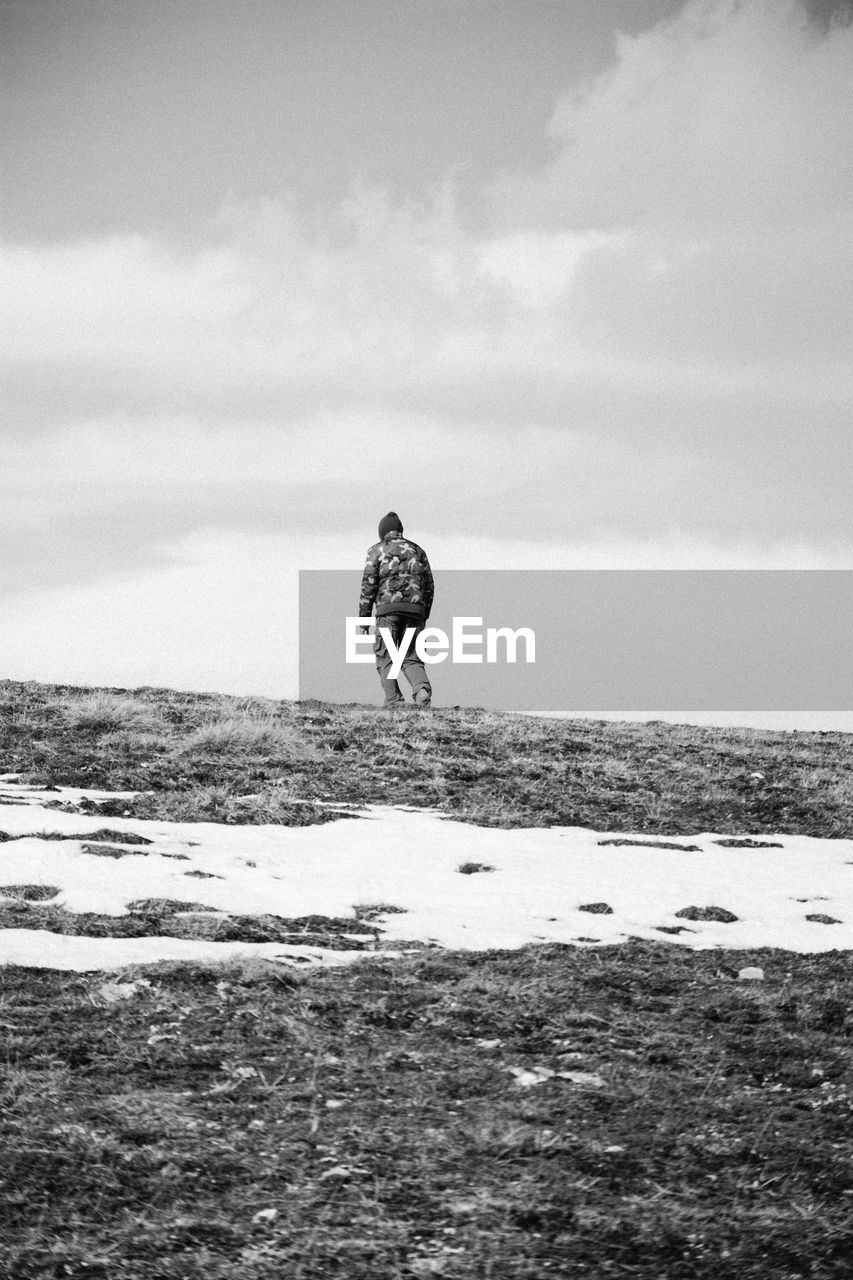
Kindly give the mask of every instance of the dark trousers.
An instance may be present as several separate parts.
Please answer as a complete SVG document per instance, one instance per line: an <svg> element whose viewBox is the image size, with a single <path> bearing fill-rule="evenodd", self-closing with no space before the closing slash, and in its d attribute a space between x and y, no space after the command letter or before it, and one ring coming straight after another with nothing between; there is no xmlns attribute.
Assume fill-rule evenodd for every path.
<svg viewBox="0 0 853 1280"><path fill-rule="evenodd" d="M404 701L397 681L389 678L389 673L393 660L379 631L379 626L387 629L391 634L395 646L399 647L407 628L414 628L415 632L403 661L401 670L412 687L413 697L423 687L431 693L431 686L423 663L414 650L417 637L424 628L424 621L412 615L398 614L386 614L376 618L376 634L374 648L377 669L385 697L386 704Z"/></svg>

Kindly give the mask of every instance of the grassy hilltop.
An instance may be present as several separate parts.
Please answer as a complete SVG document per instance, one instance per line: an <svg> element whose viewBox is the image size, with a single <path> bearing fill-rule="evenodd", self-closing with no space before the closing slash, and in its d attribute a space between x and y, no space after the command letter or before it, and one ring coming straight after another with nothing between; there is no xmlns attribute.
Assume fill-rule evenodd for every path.
<svg viewBox="0 0 853 1280"><path fill-rule="evenodd" d="M0 968L0 1143L0 1277L7 1280L89 1277L111 1280L369 1280L542 1280L543 1276L676 1280L842 1280L853 1248L851 1155L851 966L846 953L716 952L634 941L593 951L553 945L484 954L430 950L396 961L380 954L350 968L325 972L254 962L222 967L165 963L108 975ZM508 826L566 824L679 836L710 829L735 836L772 831L853 838L853 738L837 734L791 734L555 721L454 708L392 716L370 708L250 700L156 690L90 691L0 681L0 768L39 783L141 792L114 809L140 818L299 824L330 819L318 800L431 805L470 822ZM762 966L764 981L738 981L745 965Z"/></svg>
<svg viewBox="0 0 853 1280"><path fill-rule="evenodd" d="M498 826L567 825L679 835L701 830L797 833L833 837L853 837L853 735L834 733L780 733L681 726L557 720L452 707L423 713L408 708L391 715L375 707L249 699L155 689L89 692L54 686L0 681L0 764L36 782L146 792L129 805L133 816L228 822L301 824L328 817L311 800L410 804L439 808L458 819Z"/></svg>

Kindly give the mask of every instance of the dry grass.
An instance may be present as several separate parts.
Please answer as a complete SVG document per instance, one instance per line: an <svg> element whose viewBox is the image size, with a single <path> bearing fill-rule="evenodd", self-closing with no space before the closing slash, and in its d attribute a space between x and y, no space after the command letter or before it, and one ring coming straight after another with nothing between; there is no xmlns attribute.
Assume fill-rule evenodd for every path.
<svg viewBox="0 0 853 1280"><path fill-rule="evenodd" d="M318 759L321 754L317 748L310 745L293 725L284 724L271 713L263 714L244 712L243 714L208 720L183 739L176 750L181 754L191 756L243 754L247 756L257 754L273 757L283 762L297 759L301 761Z"/></svg>
<svg viewBox="0 0 853 1280"><path fill-rule="evenodd" d="M836 733L772 733L679 726L559 720L460 708L389 717L373 707L245 699L165 690L105 691L83 695L65 688L0 681L0 763L33 781L141 792L127 807L137 816L237 822L303 823L330 819L330 809L305 801L405 804L438 809L457 819L493 826L573 825L676 837L710 830L734 836L774 832L853 837L853 736ZM89 706L97 732L82 731L78 717Z"/></svg>
<svg viewBox="0 0 853 1280"><path fill-rule="evenodd" d="M137 734L152 733L163 726L155 708L139 698L103 690L97 690L90 693L73 696L66 699L64 704L68 721L71 727L91 733L103 734L121 732L132 732Z"/></svg>
<svg viewBox="0 0 853 1280"><path fill-rule="evenodd" d="M296 972L256 961L225 966L166 964L124 972L120 994L100 976L7 970L2 1015L9 1047L0 1074L3 1140L0 1276L7 1280L94 1276L102 1280L412 1280L433 1275L451 1280L662 1280L841 1280L849 1274L849 970L838 956L801 957L769 952L728 956L733 965L760 962L767 981L747 987L723 973L715 955L637 943L592 954L554 947L485 955L426 954L390 964L378 956L342 972Z"/></svg>

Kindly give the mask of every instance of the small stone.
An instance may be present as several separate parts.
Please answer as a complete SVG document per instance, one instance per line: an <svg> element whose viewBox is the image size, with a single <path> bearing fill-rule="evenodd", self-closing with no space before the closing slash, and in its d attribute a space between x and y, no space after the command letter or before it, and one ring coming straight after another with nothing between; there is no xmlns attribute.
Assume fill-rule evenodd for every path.
<svg viewBox="0 0 853 1280"><path fill-rule="evenodd" d="M675 912L676 918L682 918L697 922L709 922L732 923L737 921L738 917L727 909L716 906L699 907L692 905Z"/></svg>
<svg viewBox="0 0 853 1280"><path fill-rule="evenodd" d="M589 913L596 914L613 914L613 909L605 902L597 902L581 905L578 910Z"/></svg>
<svg viewBox="0 0 853 1280"><path fill-rule="evenodd" d="M142 988L151 986L149 981L143 979L133 982L103 982L97 990L98 995L107 1003L114 1003L131 998Z"/></svg>
<svg viewBox="0 0 853 1280"><path fill-rule="evenodd" d="M753 966L747 966L738 971L737 978L742 981L763 981L765 976L762 968Z"/></svg>
<svg viewBox="0 0 853 1280"><path fill-rule="evenodd" d="M512 1066L507 1069L514 1078L518 1087L527 1088L540 1085L553 1078L555 1073L552 1069L542 1066L535 1066L530 1070L517 1066Z"/></svg>
<svg viewBox="0 0 853 1280"><path fill-rule="evenodd" d="M358 1174L367 1172L366 1169L356 1166L335 1165L321 1174L319 1180L324 1181L332 1179L341 1179L346 1180Z"/></svg>
<svg viewBox="0 0 853 1280"><path fill-rule="evenodd" d="M575 1084L598 1088L604 1086L605 1081L598 1073L582 1071L561 1071L555 1074L561 1079L567 1080Z"/></svg>
<svg viewBox="0 0 853 1280"><path fill-rule="evenodd" d="M261 1210L254 1214L251 1221L255 1224L271 1223L278 1217L278 1210L273 1207Z"/></svg>

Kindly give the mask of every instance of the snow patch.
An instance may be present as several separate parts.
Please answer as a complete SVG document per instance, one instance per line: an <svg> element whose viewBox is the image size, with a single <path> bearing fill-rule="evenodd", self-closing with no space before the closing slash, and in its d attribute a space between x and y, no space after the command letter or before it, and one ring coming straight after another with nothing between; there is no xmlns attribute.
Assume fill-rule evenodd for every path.
<svg viewBox="0 0 853 1280"><path fill-rule="evenodd" d="M145 857L106 858L87 853L85 837L93 832L93 816L45 808L48 801L107 797L105 792L24 788L8 775L0 779L0 829L11 838L0 844L0 885L51 885L60 889L54 904L76 913L127 914L129 903L144 899L192 900L214 910L241 915L353 917L359 903L396 903L402 910L378 917L385 943L434 942L443 947L473 950L517 948L533 942L612 944L636 937L699 949L775 947L802 953L853 948L853 841L791 836L762 837L762 846L728 847L717 833L688 833L695 852L648 843L646 838L574 827L503 830L452 821L433 811L368 805L358 817L309 827L247 826L109 818L109 828L149 838ZM164 959L208 959L255 955L288 963L343 964L366 952L160 937L132 939L72 937L35 929L0 930L0 963L69 969L112 969ZM691 919L691 927L675 933L681 913L694 904L714 904L736 920ZM805 903L819 898L836 922L832 927L808 918ZM488 865L493 874L459 875L460 865ZM608 904L610 911L590 914L590 904ZM196 877L189 893L185 875Z"/></svg>

